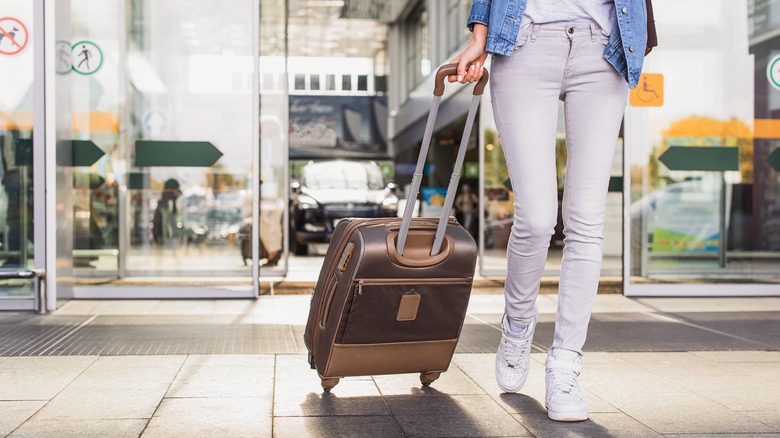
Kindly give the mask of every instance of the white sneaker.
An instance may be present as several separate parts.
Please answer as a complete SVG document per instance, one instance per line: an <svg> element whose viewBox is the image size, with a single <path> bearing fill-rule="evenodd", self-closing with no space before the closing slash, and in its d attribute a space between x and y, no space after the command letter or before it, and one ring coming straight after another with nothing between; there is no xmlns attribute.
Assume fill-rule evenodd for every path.
<svg viewBox="0 0 780 438"><path fill-rule="evenodd" d="M536 320L519 333L514 333L510 330L508 318L505 313L502 319L502 337L497 351L495 372L498 385L503 391L513 393L519 391L525 383L528 376L530 361L530 349L535 327Z"/></svg>
<svg viewBox="0 0 780 438"><path fill-rule="evenodd" d="M554 348L548 355L546 362L546 395L545 402L548 412L548 417L553 420L560 421L581 421L588 419L588 411L586 403L579 390L577 380L581 370L581 362L580 355L576 352Z"/></svg>

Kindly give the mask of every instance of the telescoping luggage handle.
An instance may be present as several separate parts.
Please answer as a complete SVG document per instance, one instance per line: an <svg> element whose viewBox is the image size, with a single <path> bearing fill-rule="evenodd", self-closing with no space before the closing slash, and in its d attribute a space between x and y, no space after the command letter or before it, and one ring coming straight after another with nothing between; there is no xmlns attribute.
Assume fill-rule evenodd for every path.
<svg viewBox="0 0 780 438"><path fill-rule="evenodd" d="M433 100L426 126L422 144L401 224L396 244L396 252L402 256L410 227L415 201L419 192L424 167L433 133L434 126L445 85L444 81L447 76L457 74L458 64L448 64L439 68L436 74ZM430 254L435 257L440 252L450 212L453 205L468 142L475 118L480 99L488 80L488 71L485 69L481 78L474 86L473 96L459 148L458 153L447 191L442 211Z"/></svg>

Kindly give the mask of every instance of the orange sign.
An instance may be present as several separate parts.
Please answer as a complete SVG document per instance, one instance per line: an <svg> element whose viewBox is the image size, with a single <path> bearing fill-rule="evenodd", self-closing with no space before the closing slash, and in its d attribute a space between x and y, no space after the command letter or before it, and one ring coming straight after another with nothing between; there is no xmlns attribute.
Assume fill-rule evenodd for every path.
<svg viewBox="0 0 780 438"><path fill-rule="evenodd" d="M630 104L637 107L646 106L663 106L663 74L641 74L637 88L631 89L630 96Z"/></svg>

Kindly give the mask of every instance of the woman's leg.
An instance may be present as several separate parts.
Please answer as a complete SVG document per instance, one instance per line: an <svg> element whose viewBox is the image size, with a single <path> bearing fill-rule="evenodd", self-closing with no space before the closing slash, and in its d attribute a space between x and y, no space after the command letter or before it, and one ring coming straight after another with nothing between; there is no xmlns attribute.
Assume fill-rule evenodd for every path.
<svg viewBox="0 0 780 438"><path fill-rule="evenodd" d="M511 56L495 57L492 63L491 86L493 110L513 189L515 213L507 250L508 267L505 287L506 315L515 327L525 327L535 322L537 312L535 304L551 238L557 219L557 186L555 160L555 147L560 90L569 46L564 39L549 37L536 26L531 26L525 36L520 37L520 45Z"/></svg>
<svg viewBox="0 0 780 438"><path fill-rule="evenodd" d="M553 348L560 348L581 354L600 275L606 196L617 138L627 98L628 88L626 81L602 56L607 39L596 25L590 25L589 31L581 24L571 36L572 50L564 80L564 96L567 148L568 155L563 202L563 212L565 243L559 288L559 299Z"/></svg>

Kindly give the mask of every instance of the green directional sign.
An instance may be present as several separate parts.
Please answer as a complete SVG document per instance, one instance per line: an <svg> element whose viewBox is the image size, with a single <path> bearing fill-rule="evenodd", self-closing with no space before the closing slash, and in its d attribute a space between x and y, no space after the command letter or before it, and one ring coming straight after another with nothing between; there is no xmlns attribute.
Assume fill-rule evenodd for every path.
<svg viewBox="0 0 780 438"><path fill-rule="evenodd" d="M72 167L88 167L93 165L98 160L106 154L102 150L90 140L58 140L57 145L58 156L57 163L61 166ZM16 142L16 165L32 165L33 145L32 139L18 139ZM71 150L71 161L67 161L67 156L60 155Z"/></svg>
<svg viewBox="0 0 780 438"><path fill-rule="evenodd" d="M205 141L170 141L136 140L135 145L135 166L142 167L162 166L169 167L211 167L223 154L212 143Z"/></svg>
<svg viewBox="0 0 780 438"><path fill-rule="evenodd" d="M105 155L105 152L95 145L95 143L90 140L72 140L72 166L77 167L88 167L92 165Z"/></svg>
<svg viewBox="0 0 780 438"><path fill-rule="evenodd" d="M773 152L766 158L767 163L775 170L780 172L780 148L773 150Z"/></svg>
<svg viewBox="0 0 780 438"><path fill-rule="evenodd" d="M658 158L664 164L671 170L692 171L734 171L739 170L739 151L738 147L698 147L672 146Z"/></svg>
<svg viewBox="0 0 780 438"><path fill-rule="evenodd" d="M32 139L15 139L15 148L14 152L15 156L15 164L18 166L32 165L33 161L33 143Z"/></svg>

